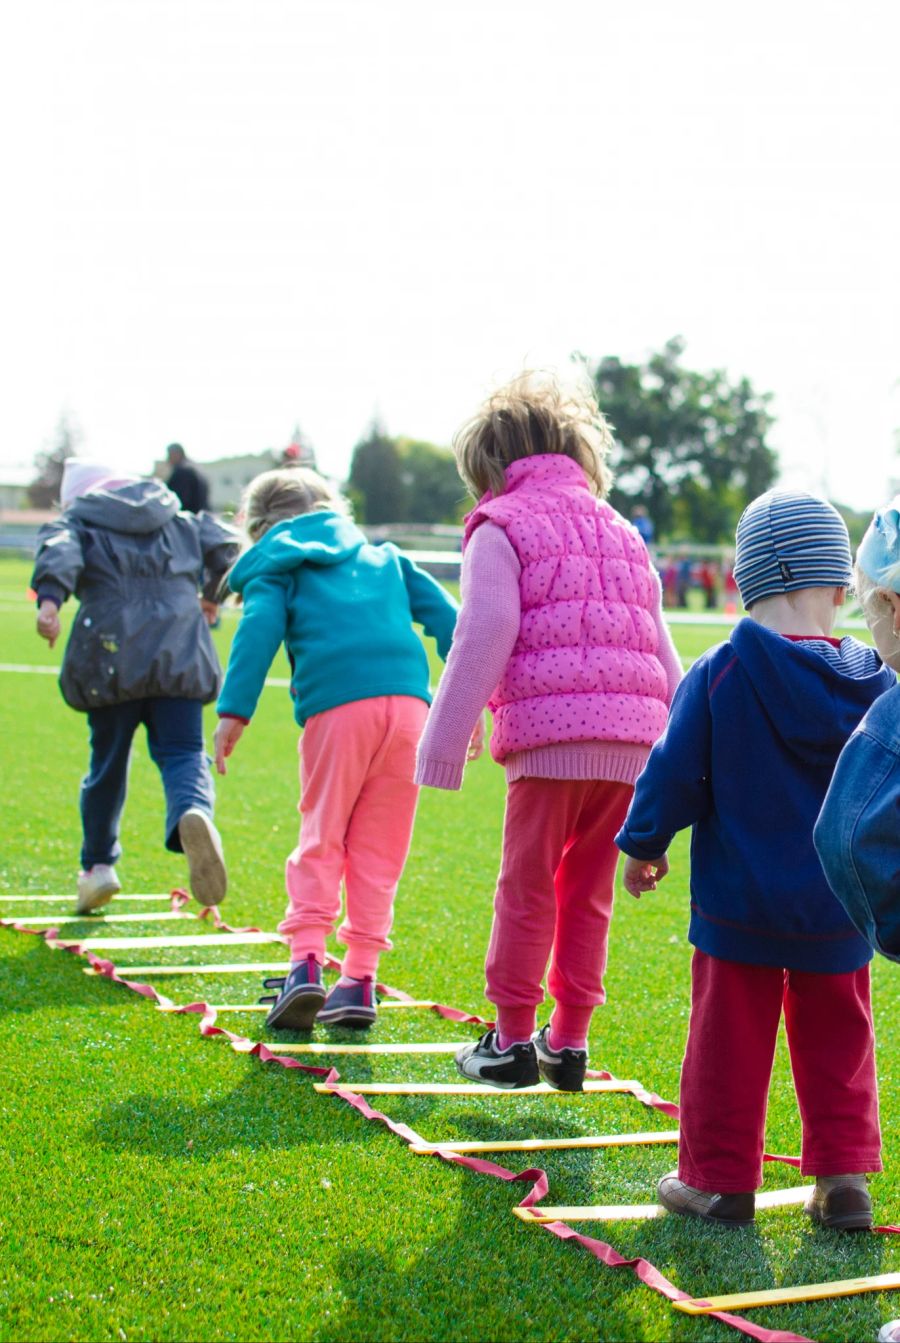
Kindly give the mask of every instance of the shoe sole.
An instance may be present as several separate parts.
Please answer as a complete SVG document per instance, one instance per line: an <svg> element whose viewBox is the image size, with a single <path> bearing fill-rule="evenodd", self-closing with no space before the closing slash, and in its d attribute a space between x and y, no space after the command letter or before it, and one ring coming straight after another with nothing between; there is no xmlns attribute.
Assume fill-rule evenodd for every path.
<svg viewBox="0 0 900 1343"><path fill-rule="evenodd" d="M538 1069L541 1079L556 1090L573 1093L582 1092L585 1073L585 1069L568 1069L560 1068L556 1062L546 1063L538 1053Z"/></svg>
<svg viewBox="0 0 900 1343"><path fill-rule="evenodd" d="M860 1214L848 1214L827 1218L808 1209L803 1209L814 1223L827 1229L847 1231L872 1231L874 1218L871 1216L865 1217Z"/></svg>
<svg viewBox="0 0 900 1343"><path fill-rule="evenodd" d="M209 819L202 812L188 811L179 821L178 832L189 867L189 882L192 893L198 902L206 906L218 905L224 900L227 889L227 875L219 836Z"/></svg>
<svg viewBox="0 0 900 1343"><path fill-rule="evenodd" d="M340 1025L350 1029L367 1029L375 1022L377 1015L376 1010L356 1007L335 1008L328 1011L319 1011L316 1020L319 1024L330 1025Z"/></svg>
<svg viewBox="0 0 900 1343"><path fill-rule="evenodd" d="M663 1196L658 1193L658 1200L661 1206L671 1214L704 1221L710 1224L731 1227L747 1227L755 1225L755 1216L747 1219L732 1219L703 1213L669 1203Z"/></svg>
<svg viewBox="0 0 900 1343"><path fill-rule="evenodd" d="M535 1068L533 1076L514 1081L505 1081L475 1070L469 1071L460 1062L456 1061L456 1068L460 1075L467 1080L490 1086L499 1090L513 1090L526 1088L537 1084L540 1080L539 1070Z"/></svg>
<svg viewBox="0 0 900 1343"><path fill-rule="evenodd" d="M76 905L76 911L79 915L92 913L110 902L121 890L121 883L115 882L101 887L88 898L78 898Z"/></svg>
<svg viewBox="0 0 900 1343"><path fill-rule="evenodd" d="M320 1007L325 997L324 991L319 991L313 986L301 986L286 995L275 1004L267 1015L265 1025L272 1029L283 1029L297 1031L311 1031Z"/></svg>

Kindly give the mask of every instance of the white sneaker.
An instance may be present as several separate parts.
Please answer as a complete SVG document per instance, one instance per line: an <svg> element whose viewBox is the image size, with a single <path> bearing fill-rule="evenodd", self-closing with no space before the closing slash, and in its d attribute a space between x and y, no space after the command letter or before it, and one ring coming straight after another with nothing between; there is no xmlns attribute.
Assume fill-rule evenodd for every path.
<svg viewBox="0 0 900 1343"><path fill-rule="evenodd" d="M877 1337L879 1343L898 1343L900 1340L900 1319L895 1319L887 1323L881 1328Z"/></svg>
<svg viewBox="0 0 900 1343"><path fill-rule="evenodd" d="M106 904L122 889L114 867L102 864L96 864L90 870L79 872L77 884L77 903L76 908L78 914L88 914Z"/></svg>
<svg viewBox="0 0 900 1343"><path fill-rule="evenodd" d="M198 809L192 808L184 813L178 823L178 831L189 866L189 878L191 890L198 902L206 906L218 905L224 900L227 888L227 877L221 840L218 831L208 816Z"/></svg>

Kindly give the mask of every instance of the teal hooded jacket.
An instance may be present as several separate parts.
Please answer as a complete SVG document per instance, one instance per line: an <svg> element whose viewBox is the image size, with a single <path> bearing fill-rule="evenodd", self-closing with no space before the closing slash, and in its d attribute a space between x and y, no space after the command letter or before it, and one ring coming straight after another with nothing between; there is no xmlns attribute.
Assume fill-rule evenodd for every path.
<svg viewBox="0 0 900 1343"><path fill-rule="evenodd" d="M459 607L439 583L388 544L371 545L351 519L332 511L315 511L276 524L237 561L228 578L229 588L243 597L243 612L232 646L224 684L217 703L218 714L250 721L279 644L284 643L292 669L291 686L295 717L301 726L312 716L345 703L386 695L406 695L430 702L428 657L412 623L419 623L436 642L440 657L447 659Z"/></svg>

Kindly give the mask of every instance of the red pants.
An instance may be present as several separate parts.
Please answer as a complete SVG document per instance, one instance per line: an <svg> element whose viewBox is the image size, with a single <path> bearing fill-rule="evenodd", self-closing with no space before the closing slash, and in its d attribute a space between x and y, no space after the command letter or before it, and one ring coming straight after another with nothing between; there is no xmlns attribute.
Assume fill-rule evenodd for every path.
<svg viewBox="0 0 900 1343"><path fill-rule="evenodd" d="M501 1030L521 1039L528 1026L524 1020L543 1000L542 979L553 951L547 989L558 1003L588 1010L604 1001L603 982L618 853L613 840L624 820L633 790L631 785L602 781L523 778L509 784L505 818L502 863L495 896L493 926L486 963L487 997L497 1005Z"/></svg>
<svg viewBox="0 0 900 1343"><path fill-rule="evenodd" d="M692 965L692 1003L688 1040L681 1074L679 1177L693 1187L709 1192L732 1193L754 1190L762 1183L762 1160L768 1091L782 1006L802 1124L802 1173L812 1175L860 1173L882 1170L869 965L849 974L820 974L731 962L695 950Z"/></svg>

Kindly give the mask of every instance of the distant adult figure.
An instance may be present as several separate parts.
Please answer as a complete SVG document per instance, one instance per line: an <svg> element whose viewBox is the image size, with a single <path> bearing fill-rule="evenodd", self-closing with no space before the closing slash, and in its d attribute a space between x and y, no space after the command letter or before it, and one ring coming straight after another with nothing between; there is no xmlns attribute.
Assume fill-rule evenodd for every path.
<svg viewBox="0 0 900 1343"><path fill-rule="evenodd" d="M193 465L189 463L184 449L179 443L171 443L167 449L167 457L171 468L167 483L169 488L178 498L183 509L193 513L198 513L209 508L209 491L206 477Z"/></svg>
<svg viewBox="0 0 900 1343"><path fill-rule="evenodd" d="M719 576L717 566L710 561L706 561L700 566L699 573L700 582L705 595L705 605L707 610L715 610L718 600L718 584Z"/></svg>
<svg viewBox="0 0 900 1343"><path fill-rule="evenodd" d="M632 510L631 521L644 542L648 547L652 544L655 533L655 528L646 508L642 505L638 505Z"/></svg>
<svg viewBox="0 0 900 1343"><path fill-rule="evenodd" d="M685 558L679 563L677 573L677 606L685 609L688 605L688 594L693 583L693 565L691 559Z"/></svg>

